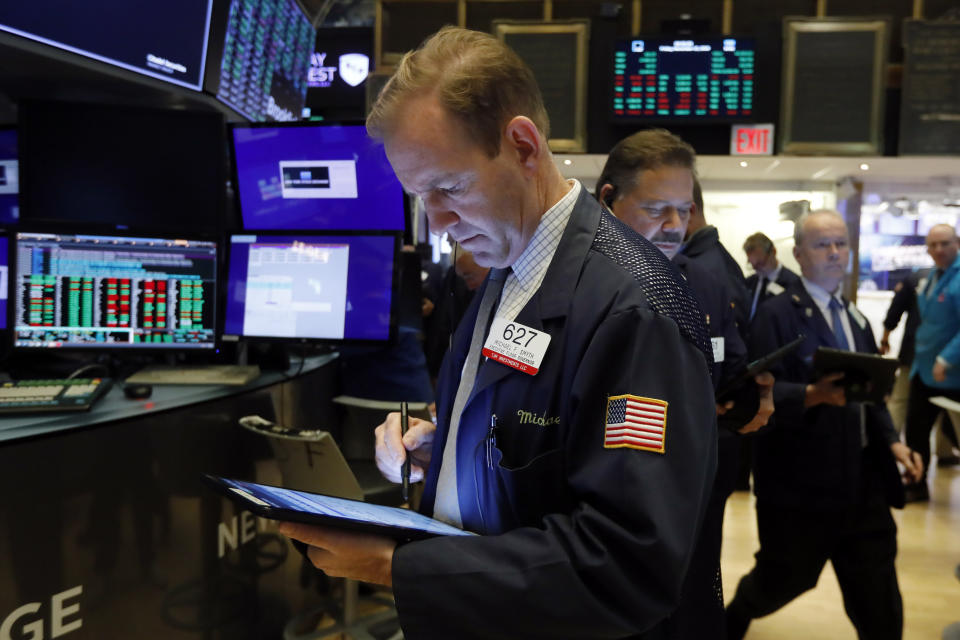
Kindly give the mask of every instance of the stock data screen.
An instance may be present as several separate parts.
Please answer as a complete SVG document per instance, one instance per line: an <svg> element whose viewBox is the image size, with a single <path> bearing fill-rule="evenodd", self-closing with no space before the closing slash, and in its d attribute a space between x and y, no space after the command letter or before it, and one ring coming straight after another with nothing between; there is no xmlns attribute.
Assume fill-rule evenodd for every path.
<svg viewBox="0 0 960 640"><path fill-rule="evenodd" d="M755 40L746 38L683 39L663 36L619 41L615 49L612 105L612 119L617 120L655 120L704 121L749 120L753 115L755 92Z"/></svg>
<svg viewBox="0 0 960 640"><path fill-rule="evenodd" d="M16 238L16 274L13 280L15 348L86 348L90 347L179 349L210 348L215 347L215 320L217 244L211 241L111 236L73 235L18 232Z"/></svg>
<svg viewBox="0 0 960 640"><path fill-rule="evenodd" d="M288 121L300 119L306 96L308 71L312 54L314 50L315 30L295 0L232 0L229 5L219 69L218 86L214 92L218 98L253 121Z"/></svg>

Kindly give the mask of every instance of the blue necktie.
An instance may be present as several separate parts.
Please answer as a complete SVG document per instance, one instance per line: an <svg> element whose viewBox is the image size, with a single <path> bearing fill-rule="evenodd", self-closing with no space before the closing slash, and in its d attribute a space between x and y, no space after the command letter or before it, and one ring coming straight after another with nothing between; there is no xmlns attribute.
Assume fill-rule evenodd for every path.
<svg viewBox="0 0 960 640"><path fill-rule="evenodd" d="M832 330L839 349L846 350L851 350L846 336L841 318L841 314L843 306L837 298L831 296L830 302L828 306L831 312Z"/></svg>

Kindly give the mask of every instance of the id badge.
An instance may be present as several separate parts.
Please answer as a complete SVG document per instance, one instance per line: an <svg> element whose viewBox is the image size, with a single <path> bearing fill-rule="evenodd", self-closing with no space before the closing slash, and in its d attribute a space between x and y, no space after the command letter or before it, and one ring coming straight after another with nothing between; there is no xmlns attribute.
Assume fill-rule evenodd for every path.
<svg viewBox="0 0 960 640"><path fill-rule="evenodd" d="M550 335L542 331L533 329L516 322L497 317L492 321L487 339L482 350L482 354L490 359L530 375L536 375L551 339Z"/></svg>
<svg viewBox="0 0 960 640"><path fill-rule="evenodd" d="M722 337L711 337L712 348L713 352L713 358L715 363L722 363L725 358L725 338L721 336Z"/></svg>

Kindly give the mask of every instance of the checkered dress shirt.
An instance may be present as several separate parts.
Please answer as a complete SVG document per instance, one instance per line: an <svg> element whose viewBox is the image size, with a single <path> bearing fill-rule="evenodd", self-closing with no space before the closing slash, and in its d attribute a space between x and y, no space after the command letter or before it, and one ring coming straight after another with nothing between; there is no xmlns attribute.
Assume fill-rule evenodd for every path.
<svg viewBox="0 0 960 640"><path fill-rule="evenodd" d="M545 212L529 244L513 265L506 279L496 317L510 321L514 320L520 311L539 289L558 246L582 187L579 181L570 180L571 188L555 205Z"/></svg>

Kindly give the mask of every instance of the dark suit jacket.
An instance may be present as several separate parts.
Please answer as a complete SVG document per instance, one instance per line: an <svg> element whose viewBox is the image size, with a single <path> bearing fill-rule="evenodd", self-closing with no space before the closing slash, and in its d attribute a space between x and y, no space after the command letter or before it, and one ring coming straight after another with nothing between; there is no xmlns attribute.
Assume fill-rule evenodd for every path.
<svg viewBox="0 0 960 640"><path fill-rule="evenodd" d="M825 318L800 281L781 294L769 300L757 313L750 341L751 357L759 357L803 334L805 338L799 349L770 369L776 378L774 389L775 410L774 424L757 433L755 458L755 487L758 503L805 509L844 509L854 504L861 494L862 478L871 478L884 488L886 501L893 506L903 506L903 492L889 445L898 439L885 405L850 403L842 407L821 404L810 408L804 408L806 385L814 381L813 354L819 346L837 348L834 336ZM857 352L877 353L875 341L868 322L851 304L847 310ZM860 427L861 409L865 416L869 446L866 455L862 448ZM870 473L863 474L862 463L871 465Z"/></svg>
<svg viewBox="0 0 960 640"><path fill-rule="evenodd" d="M908 274L894 289L895 293L883 323L886 330L893 331L899 323L904 313L907 314L905 327L898 358L902 365L909 366L913 362L915 350L915 335L920 323L919 311L917 301L917 287L920 279L929 276L929 270Z"/></svg>
<svg viewBox="0 0 960 640"><path fill-rule="evenodd" d="M800 277L795 273L783 266L775 281L781 287L785 290L794 284L800 282ZM747 303L747 313L749 313L759 278L759 274L755 273L746 278L746 287L748 296ZM769 287L762 292L757 302L757 310L762 303L778 294L770 291Z"/></svg>
<svg viewBox="0 0 960 640"><path fill-rule="evenodd" d="M735 306L735 316L741 336L746 339L748 324L749 304L744 276L740 266L719 241L719 236L716 227L708 224L690 236L682 250L683 255L699 263L708 270L720 276L725 275L728 285L731 299Z"/></svg>

